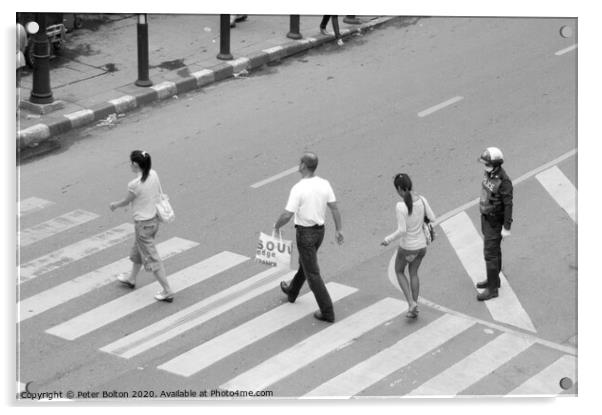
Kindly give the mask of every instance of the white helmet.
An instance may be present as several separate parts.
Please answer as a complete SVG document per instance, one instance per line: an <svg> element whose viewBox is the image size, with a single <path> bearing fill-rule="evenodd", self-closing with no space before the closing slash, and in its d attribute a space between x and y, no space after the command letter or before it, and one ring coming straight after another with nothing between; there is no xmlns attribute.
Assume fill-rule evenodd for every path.
<svg viewBox="0 0 602 415"><path fill-rule="evenodd" d="M491 165L495 167L500 166L504 162L502 153L500 149L496 147L489 147L485 149L479 158L478 161L484 164Z"/></svg>

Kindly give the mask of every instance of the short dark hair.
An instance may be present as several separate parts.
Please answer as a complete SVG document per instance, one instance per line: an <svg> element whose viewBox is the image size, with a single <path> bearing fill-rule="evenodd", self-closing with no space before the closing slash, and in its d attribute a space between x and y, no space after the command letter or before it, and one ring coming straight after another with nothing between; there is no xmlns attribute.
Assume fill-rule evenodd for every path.
<svg viewBox="0 0 602 415"><path fill-rule="evenodd" d="M315 171L318 165L318 158L316 154L311 152L305 152L301 158L301 162L307 167L307 169L313 172Z"/></svg>
<svg viewBox="0 0 602 415"><path fill-rule="evenodd" d="M141 181L144 182L147 178L149 174L151 167L151 157L147 152L139 150L135 150L131 152L130 157L131 162L136 162L142 170L142 174Z"/></svg>

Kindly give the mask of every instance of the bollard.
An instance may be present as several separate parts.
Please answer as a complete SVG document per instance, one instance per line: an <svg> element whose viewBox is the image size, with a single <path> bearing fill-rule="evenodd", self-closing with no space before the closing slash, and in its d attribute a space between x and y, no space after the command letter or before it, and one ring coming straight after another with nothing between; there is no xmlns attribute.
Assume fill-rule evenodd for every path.
<svg viewBox="0 0 602 415"><path fill-rule="evenodd" d="M302 35L300 33L300 16L298 15L290 15L290 30L288 34L286 36L289 38L297 40L302 38Z"/></svg>
<svg viewBox="0 0 602 415"><path fill-rule="evenodd" d="M346 16L343 21L344 23L351 24L361 24L361 21L354 15L346 15Z"/></svg>
<svg viewBox="0 0 602 415"><path fill-rule="evenodd" d="M30 98L30 102L36 104L49 104L54 101L50 83L50 44L46 32L46 15L43 13L35 13L35 20L39 27L33 38L33 55L34 59L33 76L33 83Z"/></svg>
<svg viewBox="0 0 602 415"><path fill-rule="evenodd" d="M234 58L230 52L230 14L220 14L220 52L217 56L218 59L223 60L231 60Z"/></svg>
<svg viewBox="0 0 602 415"><path fill-rule="evenodd" d="M149 60L148 33L147 14L138 14L137 33L138 66L138 78L135 82L135 86L148 87L153 84L149 77Z"/></svg>

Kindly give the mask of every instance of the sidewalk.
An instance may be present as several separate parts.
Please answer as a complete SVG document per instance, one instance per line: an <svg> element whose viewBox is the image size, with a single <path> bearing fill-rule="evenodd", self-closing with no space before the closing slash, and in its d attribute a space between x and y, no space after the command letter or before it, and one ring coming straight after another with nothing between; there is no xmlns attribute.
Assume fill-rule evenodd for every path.
<svg viewBox="0 0 602 415"><path fill-rule="evenodd" d="M51 61L51 86L54 100L64 103L63 108L41 115L25 109L18 110L16 146L18 153L33 149L73 129L111 119L140 107L223 80L312 48L334 41L334 35L324 36L319 33L320 16L300 16L300 32L303 38L297 41L285 37L289 30L289 16L281 15L266 16L252 15L232 28L230 51L234 59L224 62L216 57L220 51L219 15L148 15L149 47L149 77L154 85L150 87L139 87L134 84L138 76L137 51L137 15L83 15L84 27L68 34L66 45L60 56ZM345 24L342 16L338 16L343 38L370 30L391 20L396 17L358 16L362 24ZM32 72L26 69L20 78L20 100L29 100L32 84ZM333 32L330 21L326 30Z"/></svg>

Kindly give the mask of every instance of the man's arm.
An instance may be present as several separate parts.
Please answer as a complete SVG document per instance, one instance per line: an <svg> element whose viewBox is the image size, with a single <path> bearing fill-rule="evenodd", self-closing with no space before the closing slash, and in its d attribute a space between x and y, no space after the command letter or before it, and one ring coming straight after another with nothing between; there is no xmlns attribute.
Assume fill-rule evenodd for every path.
<svg viewBox="0 0 602 415"><path fill-rule="evenodd" d="M294 213L284 210L276 222L274 226L275 231L279 231L280 228L288 223L292 217L293 217Z"/></svg>
<svg viewBox="0 0 602 415"><path fill-rule="evenodd" d="M510 231L512 221L513 205L513 187L512 183L509 179L503 181L500 187L500 193L504 208L504 222L503 227L508 231Z"/></svg>
<svg viewBox="0 0 602 415"><path fill-rule="evenodd" d="M337 242L341 245L344 241L344 237L342 233L342 222L340 213L336 202L331 202L327 204L331 211L335 224L335 229L336 229L335 233Z"/></svg>

